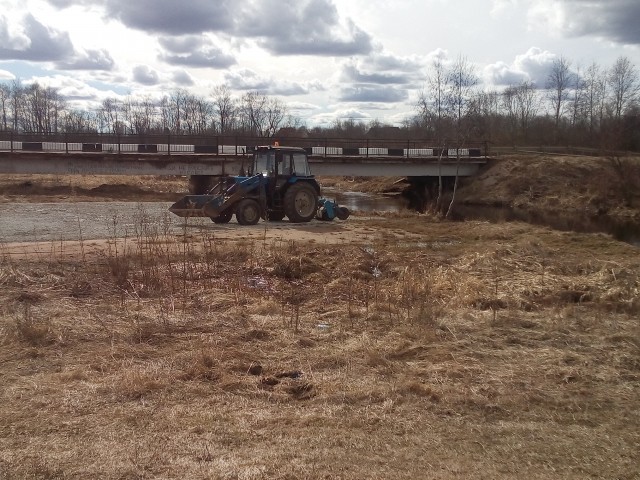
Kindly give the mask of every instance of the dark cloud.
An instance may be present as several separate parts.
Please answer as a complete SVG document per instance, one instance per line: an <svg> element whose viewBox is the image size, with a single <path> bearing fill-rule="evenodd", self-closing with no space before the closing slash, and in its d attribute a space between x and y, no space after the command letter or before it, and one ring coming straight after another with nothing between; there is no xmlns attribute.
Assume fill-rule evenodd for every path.
<svg viewBox="0 0 640 480"><path fill-rule="evenodd" d="M157 40L164 49L176 54L181 54L190 53L201 48L204 43L204 37L199 35L183 35L185 36L169 37L162 37Z"/></svg>
<svg viewBox="0 0 640 480"><path fill-rule="evenodd" d="M237 63L234 57L223 52L222 49L214 45L210 39L202 36L185 36L183 37L167 37L160 39L160 44L168 51L159 55L160 59L172 65L222 69L227 68Z"/></svg>
<svg viewBox="0 0 640 480"><path fill-rule="evenodd" d="M32 15L27 15L24 19L22 27L18 32L11 31L8 20L4 16L0 16L0 60L52 61L60 61L74 56L74 49L70 39L68 33L50 28L37 21Z"/></svg>
<svg viewBox="0 0 640 480"><path fill-rule="evenodd" d="M558 25L566 36L599 36L621 44L640 45L640 1L636 0L554 0L552 7L562 11L561 19ZM551 16L550 11L540 13L543 18L547 15Z"/></svg>
<svg viewBox="0 0 640 480"><path fill-rule="evenodd" d="M172 65L176 65L196 67L222 69L227 68L237 63L234 57L224 54L220 49L211 48L203 51L180 55L164 54L159 57L162 60Z"/></svg>
<svg viewBox="0 0 640 480"><path fill-rule="evenodd" d="M173 0L46 0L53 6L60 9L80 5L94 5L104 8L106 15L109 19L118 19L126 26L144 31L174 35L178 35L211 31L225 31L231 29L234 23L234 0L189 0L184 2Z"/></svg>
<svg viewBox="0 0 640 480"><path fill-rule="evenodd" d="M101 50L88 50L80 54L76 54L71 60L58 62L55 66L59 69L68 70L96 70L109 71L113 69L114 65L114 61L108 51L103 49Z"/></svg>
<svg viewBox="0 0 640 480"><path fill-rule="evenodd" d="M344 81L358 83L365 83L381 85L406 85L419 82L422 77L422 64L417 61L395 57L388 54L374 54L361 59L349 62L342 68L342 77Z"/></svg>
<svg viewBox="0 0 640 480"><path fill-rule="evenodd" d="M299 83L262 76L251 70L244 69L236 71L225 73L225 84L233 90L252 91L257 91L261 93L286 96L308 94L310 90L318 90L315 84L310 87Z"/></svg>
<svg viewBox="0 0 640 480"><path fill-rule="evenodd" d="M393 103L406 100L408 96L408 90L414 84L419 84L422 77L422 64L415 60L397 57L389 54L375 53L364 58L347 62L342 68L341 79L343 83L353 85L346 85L341 89L340 101L370 103Z"/></svg>
<svg viewBox="0 0 640 480"><path fill-rule="evenodd" d="M190 0L186 2L171 0L107 0L106 2L100 1L93 1L98 5L104 5L109 16L118 19L127 26L141 30L146 31L176 35L188 34L196 32L219 31L226 31L232 28L233 24L234 0Z"/></svg>
<svg viewBox="0 0 640 480"><path fill-rule="evenodd" d="M255 0L251 2L246 2L242 17L243 21L239 22L237 31L240 35L257 38L261 46L272 53L279 55L312 55L345 56L369 53L372 49L372 41L370 36L358 27L350 20L341 23L336 7L331 0Z"/></svg>
<svg viewBox="0 0 640 480"><path fill-rule="evenodd" d="M353 102L364 102L387 103L391 103L403 101L408 98L408 93L406 89L388 86L370 85L355 85L350 87L346 87L341 90L340 101Z"/></svg>
<svg viewBox="0 0 640 480"><path fill-rule="evenodd" d="M357 66L353 65L343 67L343 78L347 81L351 81L359 83L370 83L383 85L406 84L410 82L410 76L404 73L377 72L367 72L359 70Z"/></svg>
<svg viewBox="0 0 640 480"><path fill-rule="evenodd" d="M173 81L178 85L186 87L194 85L195 82L189 73L183 70L174 73L172 77Z"/></svg>
<svg viewBox="0 0 640 480"><path fill-rule="evenodd" d="M262 93L266 93L270 90L273 83L271 79L259 75L254 71L246 69L228 72L224 75L226 85L233 90L240 90L249 91L251 90L258 91Z"/></svg>
<svg viewBox="0 0 640 480"><path fill-rule="evenodd" d="M275 55L303 55L348 56L372 52L372 38L349 19L341 19L333 0L193 0L186 2L171 0L80 0L80 4L91 4L103 7L107 17L117 19L129 27L144 31L176 36L210 32L223 33L232 37L256 39L259 45ZM48 0L54 7L63 8L79 3L70 0ZM206 55L194 55L193 62L201 62Z"/></svg>
<svg viewBox="0 0 640 480"><path fill-rule="evenodd" d="M133 77L134 81L143 85L151 86L155 85L159 83L159 77L157 72L149 67L145 65L139 65L133 68Z"/></svg>

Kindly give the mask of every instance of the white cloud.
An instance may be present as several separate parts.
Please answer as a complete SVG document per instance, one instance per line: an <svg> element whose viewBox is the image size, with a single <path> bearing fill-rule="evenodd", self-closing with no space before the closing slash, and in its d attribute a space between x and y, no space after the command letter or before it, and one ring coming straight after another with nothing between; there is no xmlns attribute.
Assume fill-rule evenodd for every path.
<svg viewBox="0 0 640 480"><path fill-rule="evenodd" d="M518 4L518 0L492 0L492 7L490 13L493 17L498 16L513 8L515 8Z"/></svg>
<svg viewBox="0 0 640 480"><path fill-rule="evenodd" d="M324 126L328 126L334 123L338 120L342 121L346 121L350 120L368 122L373 118L370 114L361 110L352 108L347 108L345 109L337 109L331 112L326 112L311 116L310 120L315 125Z"/></svg>
<svg viewBox="0 0 640 480"><path fill-rule="evenodd" d="M24 51L30 47L31 41L20 22L2 15L0 18L0 44L2 48L7 50Z"/></svg>
<svg viewBox="0 0 640 480"><path fill-rule="evenodd" d="M546 82L547 77L554 60L559 57L555 54L536 47L531 47L523 54L517 55L511 64L500 61L494 63L486 66L483 70L483 77L487 83L500 86L515 85L524 81L532 81L538 88L543 88Z"/></svg>
<svg viewBox="0 0 640 480"><path fill-rule="evenodd" d="M12 80L16 78L11 72L4 70L0 69L0 80Z"/></svg>

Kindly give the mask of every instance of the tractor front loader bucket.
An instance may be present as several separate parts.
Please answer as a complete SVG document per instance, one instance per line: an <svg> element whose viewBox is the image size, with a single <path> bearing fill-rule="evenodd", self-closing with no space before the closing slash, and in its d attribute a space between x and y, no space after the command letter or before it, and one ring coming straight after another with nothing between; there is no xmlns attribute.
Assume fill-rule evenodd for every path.
<svg viewBox="0 0 640 480"><path fill-rule="evenodd" d="M211 195L187 195L172 205L168 210L179 217L203 217L207 216L203 209L206 204L211 201L212 197Z"/></svg>
<svg viewBox="0 0 640 480"><path fill-rule="evenodd" d="M234 208L238 202L249 195L261 198L263 193L264 187L267 183L267 179L260 174L250 177L236 177L236 183L234 183L219 194L187 195L172 205L168 210L176 215L182 217L208 217L214 219ZM259 189L261 189L259 193L255 192Z"/></svg>

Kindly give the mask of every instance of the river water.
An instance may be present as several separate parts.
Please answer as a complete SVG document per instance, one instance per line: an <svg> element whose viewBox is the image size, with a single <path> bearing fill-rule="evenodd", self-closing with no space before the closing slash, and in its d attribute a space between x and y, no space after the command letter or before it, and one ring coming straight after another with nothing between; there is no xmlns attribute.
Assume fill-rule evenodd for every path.
<svg viewBox="0 0 640 480"><path fill-rule="evenodd" d="M545 226L562 231L572 231L584 233L594 233L598 232L610 234L616 239L640 247L640 223L629 221L617 221L605 216L592 217L586 216L573 216L537 213L505 207L456 205L451 218L458 221L471 220L484 220L496 223L516 221ZM351 210L367 212L397 212L407 208L407 202L400 196L373 195L359 192L343 192L329 191L327 196L336 199L340 205L344 205Z"/></svg>
<svg viewBox="0 0 640 480"><path fill-rule="evenodd" d="M500 222L519 221L532 224L545 226L562 231L571 231L583 233L608 233L616 239L640 247L640 223L631 221L615 220L608 216L564 215L553 213L532 212L508 207L495 207L460 205L454 209L453 219L462 221L471 219L486 220L493 222Z"/></svg>
<svg viewBox="0 0 640 480"><path fill-rule="evenodd" d="M323 188L326 197L337 201L339 205L347 207L350 210L368 212L397 212L406 208L407 203L403 198L398 195L389 196L383 195L375 195L359 192L340 192L327 188Z"/></svg>

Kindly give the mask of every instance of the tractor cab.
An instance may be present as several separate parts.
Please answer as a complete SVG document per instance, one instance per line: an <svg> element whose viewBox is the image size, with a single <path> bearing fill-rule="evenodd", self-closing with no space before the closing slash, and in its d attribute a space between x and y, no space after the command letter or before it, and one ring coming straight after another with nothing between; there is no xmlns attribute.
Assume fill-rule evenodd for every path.
<svg viewBox="0 0 640 480"><path fill-rule="evenodd" d="M294 176L302 178L313 178L310 170L306 151L304 149L295 147L281 147L276 145L274 146L262 146L258 147L254 150L253 163L248 173L255 175L261 173L265 176L280 176L289 177Z"/></svg>

